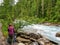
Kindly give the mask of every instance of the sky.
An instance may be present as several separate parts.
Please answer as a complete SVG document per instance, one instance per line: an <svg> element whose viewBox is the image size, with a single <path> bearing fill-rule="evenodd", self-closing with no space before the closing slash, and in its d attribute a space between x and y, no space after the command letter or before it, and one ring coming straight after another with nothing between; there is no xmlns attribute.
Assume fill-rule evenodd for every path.
<svg viewBox="0 0 60 45"><path fill-rule="evenodd" d="M18 1L19 0L15 0L15 5Z"/></svg>
<svg viewBox="0 0 60 45"><path fill-rule="evenodd" d="M0 0L0 5L3 1L4 0Z"/></svg>
<svg viewBox="0 0 60 45"><path fill-rule="evenodd" d="M3 0L0 0L0 4L3 3ZM19 0L15 0L15 4L14 2L15 5L18 1Z"/></svg>

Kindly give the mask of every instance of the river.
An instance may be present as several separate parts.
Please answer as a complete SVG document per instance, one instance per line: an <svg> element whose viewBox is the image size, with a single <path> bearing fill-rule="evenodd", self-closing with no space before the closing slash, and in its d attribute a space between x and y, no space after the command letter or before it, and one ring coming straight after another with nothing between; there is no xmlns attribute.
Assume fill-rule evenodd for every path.
<svg viewBox="0 0 60 45"><path fill-rule="evenodd" d="M58 26L48 26L41 24L42 25L38 24L34 24L30 25L24 26L22 30L26 31L27 32L37 33L36 34L38 33L44 36L46 37L44 38L46 38L57 43L59 44L57 45L60 45L60 38L55 36L57 32L60 32L60 27Z"/></svg>

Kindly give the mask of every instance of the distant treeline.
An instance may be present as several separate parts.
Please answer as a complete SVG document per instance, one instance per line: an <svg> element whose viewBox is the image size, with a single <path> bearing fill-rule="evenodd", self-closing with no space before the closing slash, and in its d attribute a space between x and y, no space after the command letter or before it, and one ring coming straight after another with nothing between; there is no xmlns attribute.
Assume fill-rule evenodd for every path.
<svg viewBox="0 0 60 45"><path fill-rule="evenodd" d="M0 19L9 20L7 21L12 21L17 18L30 17L35 17L41 19L39 20L44 19L46 20L44 21L51 22L59 22L60 20L60 0L19 0L15 6L14 4L14 0L4 0L4 4L3 2L0 6Z"/></svg>

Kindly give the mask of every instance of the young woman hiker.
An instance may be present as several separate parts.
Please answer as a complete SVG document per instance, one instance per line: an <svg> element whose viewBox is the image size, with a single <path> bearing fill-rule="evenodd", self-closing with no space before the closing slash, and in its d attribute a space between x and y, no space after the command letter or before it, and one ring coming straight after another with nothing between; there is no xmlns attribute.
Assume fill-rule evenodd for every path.
<svg viewBox="0 0 60 45"><path fill-rule="evenodd" d="M11 23L10 25L9 23L8 30L9 42L11 45L13 45L13 41L14 35L14 27Z"/></svg>

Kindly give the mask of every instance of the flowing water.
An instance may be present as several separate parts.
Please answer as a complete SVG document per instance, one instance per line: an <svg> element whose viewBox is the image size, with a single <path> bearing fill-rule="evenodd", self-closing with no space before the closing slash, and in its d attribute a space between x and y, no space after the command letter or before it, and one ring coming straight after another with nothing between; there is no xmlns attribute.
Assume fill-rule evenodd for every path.
<svg viewBox="0 0 60 45"><path fill-rule="evenodd" d="M33 24L31 25L25 26L24 25L23 30L27 32L32 32L37 34L37 33L41 34L50 40L55 42L59 44L60 45L60 38L55 36L57 32L60 32L60 27L56 26L48 26L44 25L40 24L42 25L37 24Z"/></svg>

